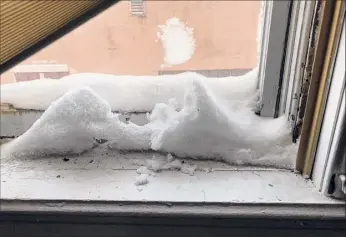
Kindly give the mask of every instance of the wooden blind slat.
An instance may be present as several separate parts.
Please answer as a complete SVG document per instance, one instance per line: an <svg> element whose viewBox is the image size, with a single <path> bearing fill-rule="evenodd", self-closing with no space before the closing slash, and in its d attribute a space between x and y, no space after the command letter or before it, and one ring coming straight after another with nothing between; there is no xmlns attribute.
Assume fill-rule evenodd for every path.
<svg viewBox="0 0 346 237"><path fill-rule="evenodd" d="M105 0L21 0L0 0L0 65L17 55L24 50L30 47L75 19L101 4Z"/></svg>

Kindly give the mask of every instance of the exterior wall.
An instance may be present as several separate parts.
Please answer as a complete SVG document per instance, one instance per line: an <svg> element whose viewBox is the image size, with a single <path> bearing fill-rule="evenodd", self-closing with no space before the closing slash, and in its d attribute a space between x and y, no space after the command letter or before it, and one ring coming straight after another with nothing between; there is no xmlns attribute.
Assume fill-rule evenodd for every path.
<svg viewBox="0 0 346 237"><path fill-rule="evenodd" d="M46 60L68 65L71 73L82 72L89 72L119 74L146 75L156 75L163 70L174 71L195 70L213 70L246 69L253 68L256 64L256 44L257 24L260 7L260 1L146 1L146 17L140 17L131 15L128 1L122 1L53 44L23 62L25 65L34 61ZM177 17L189 27L194 29L194 37L196 41L196 51L190 60L183 64L163 69L159 66L163 63L164 53L161 43L157 39L158 25L165 24L166 20L173 17ZM13 81L11 73L7 72L1 76L1 83L7 83Z"/></svg>

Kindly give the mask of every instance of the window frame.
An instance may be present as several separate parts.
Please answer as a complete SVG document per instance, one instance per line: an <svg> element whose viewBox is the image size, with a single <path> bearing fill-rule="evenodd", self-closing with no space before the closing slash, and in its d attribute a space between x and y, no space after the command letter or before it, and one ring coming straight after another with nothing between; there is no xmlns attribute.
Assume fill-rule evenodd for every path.
<svg viewBox="0 0 346 237"><path fill-rule="evenodd" d="M309 48L309 50L304 68L304 76L300 79L302 82L300 93L300 100L296 104L295 120L302 122L302 126L294 129L301 130L300 141L296 166L297 170L302 173L305 178L310 179L316 164L316 152L318 148L318 142L321 137L321 127L323 123L323 114L325 113L327 97L330 84L332 82L331 77L333 71L338 43L341 36L341 32L344 14L345 4L342 2L330 2L324 1L317 5L314 23L314 29L311 30L313 34L311 37L314 42ZM306 93L305 103L302 94ZM322 160L327 160L328 156L324 156ZM309 85L308 90L306 89L306 85Z"/></svg>
<svg viewBox="0 0 346 237"><path fill-rule="evenodd" d="M285 0L283 1L271 1L264 1L264 22L263 26L261 50L259 66L259 80L260 102L259 115L266 117L278 117L278 104L280 100L280 94L282 82L283 68L285 60L287 35L288 35L291 15L292 1Z"/></svg>
<svg viewBox="0 0 346 237"><path fill-rule="evenodd" d="M315 91L319 94L321 103L313 110L313 116L317 118L317 131L309 130L307 132L310 136L311 142L316 142L315 153L307 153L304 158L306 163L300 171L306 179L311 179L323 195L330 196L334 194L328 192L330 186L336 184L333 175L341 172L345 172L341 166L345 157L344 150L341 149L345 124L345 75L343 75L345 68L344 62L340 64L339 60L345 60L345 3L339 2L332 6L328 6L331 13L325 13L330 20L330 30L328 38L321 45L328 45L323 60L323 70L321 71L319 88ZM293 11L299 6L299 12L298 16L293 13L292 20L297 27L293 33L291 28L288 42L284 75L283 79L284 83L282 88L280 106L280 114L285 114L293 127L298 115L298 109L300 105L298 100L302 85L304 73L304 69L310 65L307 65L307 53L309 46L309 36L314 29L311 27L313 22L313 15L317 10L315 1L298 1L293 3ZM339 190L336 198L342 198ZM315 134L316 138L311 138L311 134ZM317 51L322 49L319 44ZM311 165L310 173L308 166Z"/></svg>
<svg viewBox="0 0 346 237"><path fill-rule="evenodd" d="M304 55L299 53L299 48L307 46L305 41L300 44L296 44L287 48L286 57L284 57L285 45L285 40L287 33L286 28L288 28L289 12L287 8L289 1L268 1L268 7L266 14L273 10L274 12L269 21L268 14L264 24L271 29L264 30L263 34L267 40L262 40L262 45L266 45L261 55L260 68L261 66L261 86L260 84L261 92L269 96L267 98L262 95L261 100L263 105L261 113L262 116L274 116L278 108L280 83L285 86L281 88L294 88L293 91L300 89L297 85L299 76L295 76L293 81L288 81L291 76L287 73L282 79L284 62L287 71L289 67L292 72L296 73L295 69L299 68L300 61ZM302 218L306 217L306 211L310 216L307 218L316 219L323 215L329 219L340 218L341 206L333 206L332 210L329 205L311 206L306 209L295 208L294 211L281 213L277 210L289 211L296 204L286 205L273 204L267 209L262 209L267 205L261 204L252 209L252 205L242 205L241 210L248 219L255 217L258 212L263 210L267 211L260 218L270 218L279 217ZM85 216L98 214L101 210L105 211L105 208L97 209L97 203L84 203L91 212L83 213L81 207L81 203L77 203L72 209L59 211L60 204L54 201L43 203L37 203L20 206L20 202L7 202L7 213L29 213L35 216L40 212L40 207L49 213L72 214L81 213L85 214ZM301 33L296 33L290 38L289 42L297 42L296 39L307 38L309 30L307 26L311 15L308 15L306 19L303 14L313 9L308 2L303 1L297 5L292 5L292 9L297 9L300 4L306 4L304 9L309 10L299 11L299 15L292 20L300 22L296 30L293 26L290 32L297 30ZM170 208L163 208L161 213L154 208L155 203L151 203L146 207L150 210L141 211L133 209L125 214L134 214L167 215L171 215L173 209L171 204L167 204ZM177 216L189 215L195 218L202 215L208 208L208 204L204 204L194 209L189 213L184 209L176 213ZM288 103L292 103L292 98L294 93L287 89L287 95L286 108L289 108ZM277 36L269 33L280 27L280 41ZM222 208L217 211L211 212L210 217L220 216L220 211ZM121 209L114 209L112 215L119 215L123 213ZM244 217L233 211L233 218ZM268 63L264 61L267 57L271 58L271 62L275 62L275 64ZM189 207L190 203L182 203L181 206L185 208ZM224 213L232 210L232 206L224 209ZM281 105L281 112L287 114L288 109L282 109ZM136 203L130 203L128 204L136 208ZM293 63L289 66L288 63L292 61L287 59L291 57ZM114 207L117 203L106 203ZM273 84L275 89L273 94L266 91L273 92ZM287 18L281 15L287 13ZM223 205L218 202L219 208ZM269 75L275 75L279 77L272 77ZM62 207L69 204L63 203ZM277 52L275 48L281 48ZM273 52L276 55L270 56ZM293 58L297 56L298 60ZM283 9L285 5L287 9ZM19 204L14 206L11 204ZM32 218L28 216L24 218ZM1 216L5 218L12 218Z"/></svg>
<svg viewBox="0 0 346 237"><path fill-rule="evenodd" d="M279 115L285 114L290 122L295 120L298 103L298 95L301 85L304 66L306 62L306 57L309 44L309 37L311 30L313 17L316 5L316 1L293 1L292 14L290 25L289 36L288 40L286 57L285 61L282 88L280 102Z"/></svg>
<svg viewBox="0 0 346 237"><path fill-rule="evenodd" d="M328 195L328 190L332 176L336 171L338 162L340 164L340 159L343 159L342 155L337 153L342 145L340 142L342 138L342 130L345 125L345 85L346 81L345 72L345 34L346 20L344 16L342 29L334 64L330 74L331 79L326 105L325 112L323 116L323 121L329 121L322 123L321 132L317 146L313 172L312 174L312 178L318 188L324 195Z"/></svg>
<svg viewBox="0 0 346 237"><path fill-rule="evenodd" d="M29 203L20 200L11 202L6 202L7 206L0 214L0 230L6 236L81 236L85 237L94 236L165 236L169 237L178 236L231 236L229 235L248 237L256 235L261 236L303 237L310 236L320 236L341 237L346 230L344 223L344 212L340 206L311 205L311 206L291 204L273 205L254 205L205 203L201 205L195 205L187 203L140 203L96 202L78 202L64 203L56 201Z"/></svg>

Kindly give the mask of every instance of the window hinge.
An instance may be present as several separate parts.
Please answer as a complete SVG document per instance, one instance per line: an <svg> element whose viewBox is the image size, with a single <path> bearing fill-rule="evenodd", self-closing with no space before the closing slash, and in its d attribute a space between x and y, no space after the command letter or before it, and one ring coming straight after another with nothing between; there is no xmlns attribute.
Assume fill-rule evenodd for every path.
<svg viewBox="0 0 346 237"><path fill-rule="evenodd" d="M338 177L339 179L341 191L346 195L346 175L344 174L340 174Z"/></svg>
<svg viewBox="0 0 346 237"><path fill-rule="evenodd" d="M328 189L328 194L335 198L340 199L346 199L346 155L345 155L342 160L341 163L337 165L334 175L331 178L330 183Z"/></svg>
<svg viewBox="0 0 346 237"><path fill-rule="evenodd" d="M333 175L329 186L328 194L337 199L346 199L346 175L344 174L340 174L336 175Z"/></svg>

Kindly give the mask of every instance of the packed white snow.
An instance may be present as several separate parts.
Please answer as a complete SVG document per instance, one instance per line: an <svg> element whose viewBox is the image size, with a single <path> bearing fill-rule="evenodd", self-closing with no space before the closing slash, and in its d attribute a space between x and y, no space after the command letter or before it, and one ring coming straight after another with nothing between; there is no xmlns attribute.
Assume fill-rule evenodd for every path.
<svg viewBox="0 0 346 237"><path fill-rule="evenodd" d="M84 87L67 93L63 96L52 103L51 105L33 125L31 128L22 135L5 146L2 152L2 156L11 155L9 156L49 155L78 154L90 149L103 142L109 141L109 146L121 140L117 147L128 150L135 149L147 149L150 145L149 140L152 132L148 129L131 123L127 124L123 123L119 120L118 115L112 113L108 104L93 91L86 87Z"/></svg>
<svg viewBox="0 0 346 237"><path fill-rule="evenodd" d="M194 78L186 82L186 89L183 102L180 110L176 99L170 99L168 104L158 103L148 117L149 123L143 126L139 126L132 123L125 124L119 120L118 115L112 113L109 104L90 88L77 89L67 93L53 103L26 133L5 146L8 155L27 155L79 153L92 148L101 142L107 142L110 149L129 150L147 150L152 149L157 151L171 153L177 156L201 159L214 159L223 160L232 164L266 165L282 168L293 168L295 146L291 144L290 131L285 116L277 119L261 118L252 112L254 97L238 100L230 100L226 103L212 92L202 78ZM147 168L154 171L163 168L156 163ZM182 166L176 160L168 166ZM115 90L112 97L118 98Z"/></svg>
<svg viewBox="0 0 346 237"><path fill-rule="evenodd" d="M158 38L160 39L164 50L164 63L161 67L168 67L174 65L182 64L190 60L193 55L195 51L195 40L193 36L193 28L187 27L178 17L174 17L167 20L165 25L159 25L159 30L157 33Z"/></svg>
<svg viewBox="0 0 346 237"><path fill-rule="evenodd" d="M282 166L291 167L295 153L293 152L294 146L290 149L291 144L290 129L284 116L278 119L272 119L260 117L254 114L250 107L251 103L242 104L242 107L237 103L226 104L227 106L212 93L201 80L194 80L187 88L185 95L184 105L182 110L176 111L174 103L168 104L158 104L149 117L149 122L146 126L152 128L154 133L151 142L151 148L155 150L169 152L181 157L188 157L205 158L225 160L230 163L273 165L278 162Z"/></svg>
<svg viewBox="0 0 346 237"><path fill-rule="evenodd" d="M173 159L175 158L169 153L168 152L167 157L157 157L153 155L152 159L147 160L145 164L137 169L136 172L139 175L136 177L135 184L137 186L144 185L149 183L150 181L149 177L156 177L157 173L164 170L169 170L182 171L180 172L193 176L198 166L194 165L190 165L185 163L177 159ZM139 191L143 191L140 188Z"/></svg>
<svg viewBox="0 0 346 237"><path fill-rule="evenodd" d="M59 98L69 91L85 86L89 87L110 105L112 111L129 112L151 112L156 103L167 103L172 98L176 98L179 104L183 104L185 85L196 79L203 80L222 100L229 101L237 100L242 101L251 97L256 93L257 79L257 74L258 70L257 68L241 76L218 78L208 78L196 73L189 72L172 75L148 76L127 76L92 73L81 73L68 75L58 80L54 79L42 79L1 85L1 103L5 103L12 104L15 108L39 110L44 110L48 108L52 102Z"/></svg>
<svg viewBox="0 0 346 237"><path fill-rule="evenodd" d="M147 174L139 174L141 175L137 176L135 183L135 185L139 186L144 185L149 183L148 176Z"/></svg>

